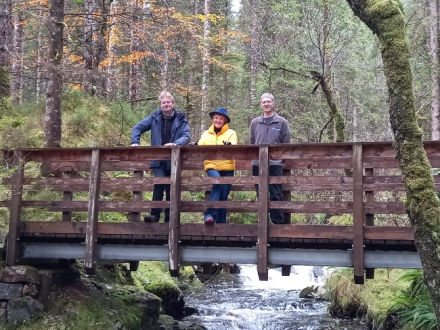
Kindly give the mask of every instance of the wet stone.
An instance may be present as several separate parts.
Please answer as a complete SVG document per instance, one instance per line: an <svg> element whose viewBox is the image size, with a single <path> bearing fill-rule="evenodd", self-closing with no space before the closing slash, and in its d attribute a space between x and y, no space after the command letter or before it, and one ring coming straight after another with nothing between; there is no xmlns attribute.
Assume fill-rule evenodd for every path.
<svg viewBox="0 0 440 330"><path fill-rule="evenodd" d="M0 311L0 325L2 325L6 324L7 310L3 308L1 308Z"/></svg>
<svg viewBox="0 0 440 330"><path fill-rule="evenodd" d="M32 285L25 285L23 286L23 290L22 292L23 296L36 296L38 294L38 290L36 285L34 284L30 284Z"/></svg>
<svg viewBox="0 0 440 330"><path fill-rule="evenodd" d="M23 322L31 318L31 317L35 317L40 316L42 312L44 307L40 302L31 297L27 296L20 298L14 299L9 301L7 308L7 322L10 324L15 324Z"/></svg>
<svg viewBox="0 0 440 330"><path fill-rule="evenodd" d="M9 300L21 297L22 295L22 290L23 286L22 284L8 283L0 283L0 300Z"/></svg>
<svg viewBox="0 0 440 330"><path fill-rule="evenodd" d="M23 266L19 265L17 266L10 266L3 269L2 274L2 278L3 282L12 283L28 283L39 284L39 282L36 268L29 266Z"/></svg>

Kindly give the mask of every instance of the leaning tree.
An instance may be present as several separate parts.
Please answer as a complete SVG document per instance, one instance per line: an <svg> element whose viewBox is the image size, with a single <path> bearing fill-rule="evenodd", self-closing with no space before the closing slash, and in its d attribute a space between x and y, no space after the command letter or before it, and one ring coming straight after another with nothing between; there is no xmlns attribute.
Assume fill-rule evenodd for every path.
<svg viewBox="0 0 440 330"><path fill-rule="evenodd" d="M440 214L439 200L436 195L430 165L423 147L422 132L416 121L413 87L412 83L413 79L410 63L410 51L408 39L406 35L403 8L399 0L347 0L354 13L377 35L380 42L384 71L388 86L390 107L390 120L394 136L394 146L396 150L396 155L401 169L407 196L406 209L415 233L415 243L421 259L425 280L431 296L437 319L438 329L440 329Z"/></svg>

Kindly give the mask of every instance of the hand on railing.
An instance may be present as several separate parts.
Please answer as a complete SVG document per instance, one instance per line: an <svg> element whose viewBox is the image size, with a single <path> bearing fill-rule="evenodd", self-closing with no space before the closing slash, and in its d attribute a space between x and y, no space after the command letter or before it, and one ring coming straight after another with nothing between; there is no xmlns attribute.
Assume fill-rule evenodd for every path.
<svg viewBox="0 0 440 330"><path fill-rule="evenodd" d="M191 142L190 141L189 146L196 146L199 144L196 142Z"/></svg>
<svg viewBox="0 0 440 330"><path fill-rule="evenodd" d="M223 144L226 145L231 145L231 142L227 141L223 141Z"/></svg>
<svg viewBox="0 0 440 330"><path fill-rule="evenodd" d="M131 144L130 147L135 147L139 146L139 144Z"/></svg>

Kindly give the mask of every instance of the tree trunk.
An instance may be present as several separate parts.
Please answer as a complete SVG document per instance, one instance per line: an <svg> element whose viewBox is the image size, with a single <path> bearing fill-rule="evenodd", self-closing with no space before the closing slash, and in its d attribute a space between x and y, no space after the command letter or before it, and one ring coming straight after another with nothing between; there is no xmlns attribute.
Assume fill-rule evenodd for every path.
<svg viewBox="0 0 440 330"><path fill-rule="evenodd" d="M0 118L6 113L10 106L8 99L10 95L10 73L11 69L10 50L11 43L12 23L11 10L12 12L12 0L2 0L0 7Z"/></svg>
<svg viewBox="0 0 440 330"><path fill-rule="evenodd" d="M141 97L142 93L142 65L140 57L140 53L143 51L141 33L142 33L141 22L139 15L142 9L142 4L137 0L133 1L132 11L131 34L130 53L132 57L130 64L129 89L130 108L134 109L138 109L138 101Z"/></svg>
<svg viewBox="0 0 440 330"><path fill-rule="evenodd" d="M440 72L439 67L440 62L439 59L440 54L439 47L439 0L430 0L429 5L430 12L429 16L430 20L430 25L429 29L430 35L430 40L429 44L430 48L431 70L432 83L433 83L431 98L431 118L432 116L431 136L432 140L440 140L440 81L439 76Z"/></svg>
<svg viewBox="0 0 440 330"><path fill-rule="evenodd" d="M43 26L42 22L46 17L44 16L43 5L41 1L40 4L39 17L41 18L38 24L37 50L37 54L36 75L36 91L35 89L36 97L36 102L39 102L44 89L44 85L42 77L43 75L43 58L42 54L43 44Z"/></svg>
<svg viewBox="0 0 440 330"><path fill-rule="evenodd" d="M251 19L250 48L250 109L254 108L257 96L257 80L258 58L258 14L257 16L258 8L258 0L250 0Z"/></svg>
<svg viewBox="0 0 440 330"><path fill-rule="evenodd" d="M13 50L12 79L11 80L11 88L12 104L17 104L21 103L23 92L23 33L24 21L22 13L20 13L14 17L14 27Z"/></svg>
<svg viewBox="0 0 440 330"><path fill-rule="evenodd" d="M106 92L105 81L104 77L99 71L99 66L106 57L107 53L106 37L108 26L107 22L108 16L108 4L111 3L107 0L85 0L84 3L85 9L84 32L84 62L85 68L83 81L84 91L90 95L102 94Z"/></svg>
<svg viewBox="0 0 440 330"><path fill-rule="evenodd" d="M115 83L115 78L117 70L116 67L116 58L117 34L118 33L117 29L117 20L116 15L118 11L118 0L114 0L111 4L110 11L111 20L109 29L108 54L108 58L109 60L107 70L108 77L107 78L107 84L106 89L107 93L107 97L109 100L113 100L116 94L115 89L116 88Z"/></svg>
<svg viewBox="0 0 440 330"><path fill-rule="evenodd" d="M205 129L206 116L208 113L209 91L209 87L210 61L210 41L209 41L211 30L210 18L209 18L211 7L211 0L205 0L204 14L205 16L204 28L203 49L203 59L202 57L203 65L202 88L202 94L201 117L201 132Z"/></svg>
<svg viewBox="0 0 440 330"><path fill-rule="evenodd" d="M195 90L196 89L195 85L196 59L198 47L199 46L197 37L194 31L191 38L190 49L189 63L188 78L188 82L186 96L186 105L185 110L191 131L192 141L198 141L200 136L200 129L199 129L201 125L200 121L201 117L196 114ZM193 0L192 7L193 19L193 23L195 27L198 22L197 16L199 12L199 0Z"/></svg>
<svg viewBox="0 0 440 330"><path fill-rule="evenodd" d="M61 105L62 83L62 76L59 68L62 60L63 44L64 16L64 0L51 0L49 6L48 30L49 34L48 53L48 74L46 94L46 110L44 136L44 147L60 147L61 137Z"/></svg>
<svg viewBox="0 0 440 330"><path fill-rule="evenodd" d="M433 180L431 173L431 167L423 147L422 138L422 131L417 124L415 112L415 101L412 83L413 78L410 63L410 49L405 27L405 19L401 3L397 1L367 0L347 0L353 11L378 37L380 42L383 62L383 66L389 92L390 112L390 119L395 141L396 156L400 166L406 190L406 209L415 232L415 243L420 256L424 272L424 277L430 293L437 319L438 329L440 329L440 287L438 283L440 271L440 213L439 202L435 192Z"/></svg>

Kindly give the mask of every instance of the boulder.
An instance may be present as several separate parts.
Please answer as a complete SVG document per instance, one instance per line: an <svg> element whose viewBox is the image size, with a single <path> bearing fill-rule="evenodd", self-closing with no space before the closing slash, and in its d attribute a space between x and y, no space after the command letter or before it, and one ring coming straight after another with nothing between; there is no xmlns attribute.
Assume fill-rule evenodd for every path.
<svg viewBox="0 0 440 330"><path fill-rule="evenodd" d="M186 321L184 322L179 322L175 320L170 316L162 314L159 318L159 322L156 329L154 330L207 330L207 328L203 326L194 324ZM151 330L153 329L148 329Z"/></svg>
<svg viewBox="0 0 440 330"><path fill-rule="evenodd" d="M300 291L299 298L314 298L314 296L318 289L319 288L314 286L311 286L307 287Z"/></svg>
<svg viewBox="0 0 440 330"><path fill-rule="evenodd" d="M40 283L38 278L37 269L30 266L26 266L19 265L13 266L5 267L2 272L2 281L8 283L27 283L38 284Z"/></svg>
<svg viewBox="0 0 440 330"><path fill-rule="evenodd" d="M21 297L22 295L22 290L23 286L22 284L10 283L0 283L0 300L9 300Z"/></svg>
<svg viewBox="0 0 440 330"><path fill-rule="evenodd" d="M153 294L147 292L140 294L140 298L143 312L141 323L141 329L155 329L159 318L161 307L161 299Z"/></svg>
<svg viewBox="0 0 440 330"><path fill-rule="evenodd" d="M7 322L10 324L15 324L26 321L32 317L40 316L43 311L44 306L37 300L29 296L15 299L9 301L7 307Z"/></svg>
<svg viewBox="0 0 440 330"><path fill-rule="evenodd" d="M4 308L0 308L0 326L5 325L7 321L7 310Z"/></svg>
<svg viewBox="0 0 440 330"><path fill-rule="evenodd" d="M36 285L34 284L29 284L31 285L26 284L23 286L23 290L22 292L23 296L36 296L38 294L38 290Z"/></svg>

